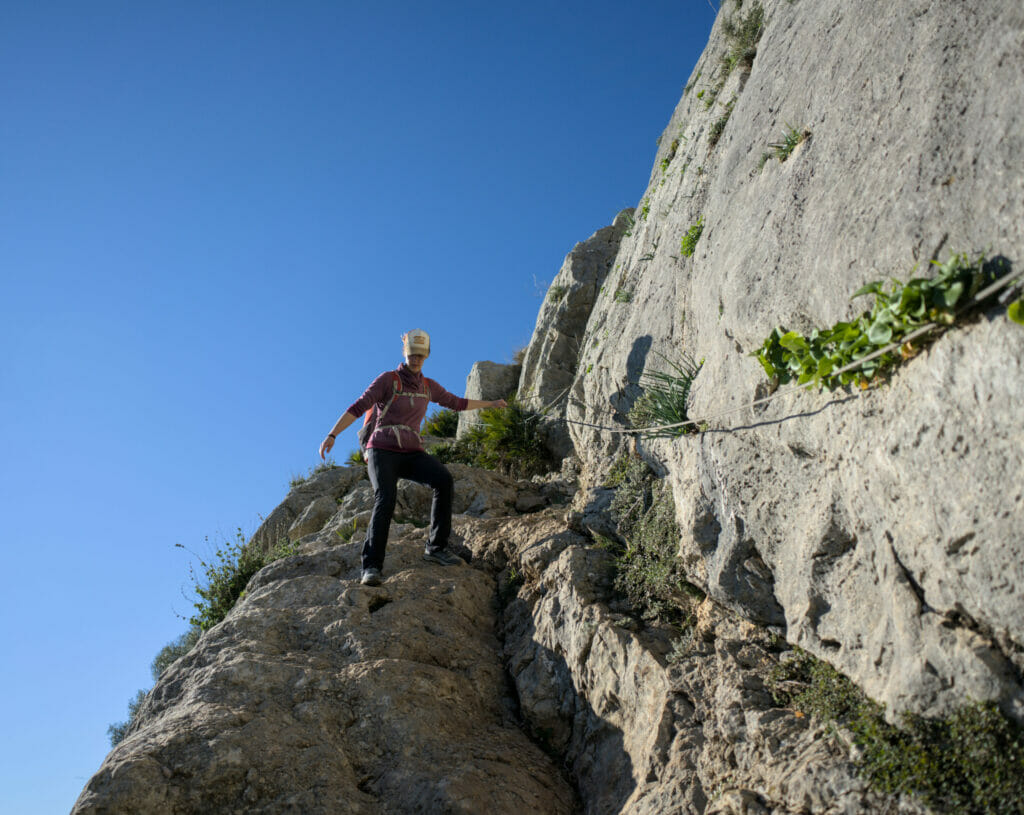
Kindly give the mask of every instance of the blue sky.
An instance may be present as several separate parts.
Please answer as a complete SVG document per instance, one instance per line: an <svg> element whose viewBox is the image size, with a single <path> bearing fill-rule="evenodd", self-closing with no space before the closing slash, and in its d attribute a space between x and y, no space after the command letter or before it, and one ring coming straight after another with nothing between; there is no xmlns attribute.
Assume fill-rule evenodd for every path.
<svg viewBox="0 0 1024 815"><path fill-rule="evenodd" d="M66 812L108 751L107 725L126 718L128 700L152 683L148 666L157 652L186 629L189 558L178 542L203 555L240 527L248 534L285 496L290 478L310 470L322 436L375 375L400 361L400 332L418 326L434 336L426 372L460 395L474 360L506 361L529 340L542 296L568 251L642 196L661 133L706 41L715 14L708 0L491 4L480 2L50 2L0 3L0 342L0 498L6 530L0 681L6 734L0 753L0 811L23 813ZM338 440L338 459L357 446L352 429Z"/></svg>

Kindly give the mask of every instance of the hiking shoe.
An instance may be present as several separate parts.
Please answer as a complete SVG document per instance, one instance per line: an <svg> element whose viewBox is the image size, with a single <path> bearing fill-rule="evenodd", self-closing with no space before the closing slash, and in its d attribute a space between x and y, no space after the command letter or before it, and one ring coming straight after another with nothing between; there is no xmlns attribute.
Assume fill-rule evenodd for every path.
<svg viewBox="0 0 1024 815"><path fill-rule="evenodd" d="M423 556L423 560L445 566L449 566L464 565L464 561L459 557L444 550L438 550L434 551L426 550Z"/></svg>
<svg viewBox="0 0 1024 815"><path fill-rule="evenodd" d="M362 585L373 586L380 586L382 581L381 574L381 570L373 567L362 570L360 582Z"/></svg>

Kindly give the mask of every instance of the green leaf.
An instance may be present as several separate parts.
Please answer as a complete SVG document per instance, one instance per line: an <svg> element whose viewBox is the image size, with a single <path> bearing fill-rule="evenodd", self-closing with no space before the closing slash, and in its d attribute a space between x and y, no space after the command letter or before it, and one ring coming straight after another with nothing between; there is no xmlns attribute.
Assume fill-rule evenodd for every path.
<svg viewBox="0 0 1024 815"><path fill-rule="evenodd" d="M870 283L869 283L859 289L851 295L851 299L871 293L880 294L882 293L882 281L875 281Z"/></svg>
<svg viewBox="0 0 1024 815"><path fill-rule="evenodd" d="M1024 325L1024 298L1019 298L1008 306L1007 315L1012 321L1021 325Z"/></svg>
<svg viewBox="0 0 1024 815"><path fill-rule="evenodd" d="M947 307L952 307L956 304L964 290L964 284L961 280L952 284L944 293L944 300Z"/></svg>
<svg viewBox="0 0 1024 815"><path fill-rule="evenodd" d="M879 319L872 324L867 334L868 339L872 344L880 346L886 345L891 341L892 335L892 327L883 320Z"/></svg>
<svg viewBox="0 0 1024 815"><path fill-rule="evenodd" d="M804 337L797 332L791 331L783 335L779 340L779 344L784 348L792 352L797 353L806 351L807 347L807 343Z"/></svg>

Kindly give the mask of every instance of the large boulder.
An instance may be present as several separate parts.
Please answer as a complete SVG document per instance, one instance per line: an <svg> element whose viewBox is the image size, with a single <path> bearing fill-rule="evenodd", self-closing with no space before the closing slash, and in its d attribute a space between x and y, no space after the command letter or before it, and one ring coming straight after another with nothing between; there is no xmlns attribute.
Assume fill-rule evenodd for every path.
<svg viewBox="0 0 1024 815"><path fill-rule="evenodd" d="M515 391L520 377L521 367L518 363L512 364L502 364L489 361L479 361L474 363L467 378L465 393L467 399L490 401L506 398ZM463 411L458 414L457 438L463 437L477 420L477 411Z"/></svg>

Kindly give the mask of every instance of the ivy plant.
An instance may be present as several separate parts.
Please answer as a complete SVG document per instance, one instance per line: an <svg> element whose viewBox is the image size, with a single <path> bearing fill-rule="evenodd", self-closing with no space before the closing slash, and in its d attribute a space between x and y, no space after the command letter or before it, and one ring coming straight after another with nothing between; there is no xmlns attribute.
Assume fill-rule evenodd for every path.
<svg viewBox="0 0 1024 815"><path fill-rule="evenodd" d="M913 343L904 343L897 352L893 350L865 363L859 370L849 371L836 376L832 373L899 340L926 323L953 324L958 307L967 302L985 285L996 279L996 269L981 256L972 261L966 254L952 255L945 263L932 261L937 273L931 278L915 277L904 283L893 280L888 291L881 280L869 283L854 293L851 299L870 294L875 298L873 307L852 321L837 323L830 328L813 331L808 335L777 327L754 354L761 363L768 377L784 384L795 380L799 384L816 385L829 389L854 383L866 387L872 378L916 353Z"/></svg>

